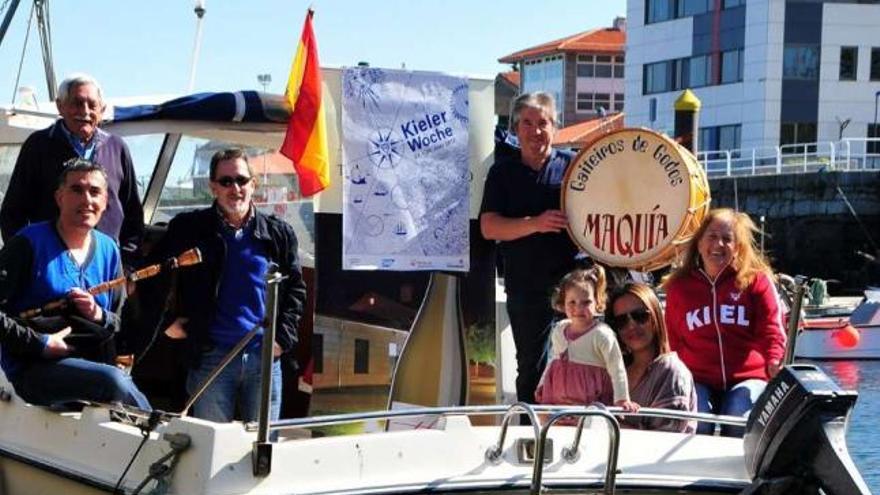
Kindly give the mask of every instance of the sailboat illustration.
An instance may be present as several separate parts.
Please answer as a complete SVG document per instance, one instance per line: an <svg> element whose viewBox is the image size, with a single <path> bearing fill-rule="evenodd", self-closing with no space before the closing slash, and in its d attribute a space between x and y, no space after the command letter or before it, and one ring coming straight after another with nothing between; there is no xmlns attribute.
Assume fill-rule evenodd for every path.
<svg viewBox="0 0 880 495"><path fill-rule="evenodd" d="M353 184L361 185L366 183L366 176L362 173L358 164L355 164L353 169L350 175L350 179Z"/></svg>

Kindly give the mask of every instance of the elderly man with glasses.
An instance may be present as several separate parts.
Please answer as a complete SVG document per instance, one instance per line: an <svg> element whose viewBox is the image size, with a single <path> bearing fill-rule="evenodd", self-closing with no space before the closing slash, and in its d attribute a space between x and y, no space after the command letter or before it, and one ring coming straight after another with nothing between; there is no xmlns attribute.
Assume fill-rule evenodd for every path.
<svg viewBox="0 0 880 495"><path fill-rule="evenodd" d="M209 169L210 188L215 200L211 207L177 215L169 224L167 232L151 254L158 261L190 248L199 247L204 263L180 270L173 308L164 316L165 334L172 338L187 338L191 361L187 381L187 393L194 394L198 386L248 332L265 321L267 287L263 277L272 263L277 264L285 278L279 289L276 335L272 373L271 419L278 419L281 405L281 369L279 359L283 356L291 357L297 338L297 327L304 310L306 291L298 258L298 242L292 227L279 218L261 213L251 201L258 182L242 149L226 149L213 155ZM229 364L193 406L193 416L219 422L232 421L237 409L242 421L257 421L259 407L261 340L258 336L252 340Z"/></svg>
<svg viewBox="0 0 880 495"><path fill-rule="evenodd" d="M47 128L32 133L22 146L0 209L0 232L5 243L20 230L29 224L54 219L59 211L53 198L57 180L64 168L64 164L74 158L84 158L102 166L107 175L107 208L96 228L118 242L126 265L136 264L136 259L144 229L142 205L140 201L132 159L127 145L122 139L99 128L106 107L99 83L87 74L73 74L59 84L56 104L61 118Z"/></svg>

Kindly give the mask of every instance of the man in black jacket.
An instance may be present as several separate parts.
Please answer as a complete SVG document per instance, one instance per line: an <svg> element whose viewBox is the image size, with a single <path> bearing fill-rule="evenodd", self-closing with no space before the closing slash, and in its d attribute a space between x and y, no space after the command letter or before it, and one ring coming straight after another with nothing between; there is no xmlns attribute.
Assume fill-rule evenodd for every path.
<svg viewBox="0 0 880 495"><path fill-rule="evenodd" d="M279 289L278 308L272 377L271 419L279 418L281 399L281 370L279 358L292 352L297 340L297 326L304 310L306 291L297 255L298 243L293 228L282 220L259 212L252 201L257 181L242 149L227 149L214 154L210 164L210 187L215 200L211 207L178 215L170 222L167 232L151 254L158 261L197 246L202 253L203 263L180 270L174 307L165 318L167 337L188 339L191 352L190 368L187 379L187 390L191 394L233 347L254 327L264 323L266 286L264 276L271 263L277 264L285 278ZM231 421L237 406L243 421L255 421L258 415L260 380L260 340L257 336L240 352L192 407L195 417L216 421Z"/></svg>

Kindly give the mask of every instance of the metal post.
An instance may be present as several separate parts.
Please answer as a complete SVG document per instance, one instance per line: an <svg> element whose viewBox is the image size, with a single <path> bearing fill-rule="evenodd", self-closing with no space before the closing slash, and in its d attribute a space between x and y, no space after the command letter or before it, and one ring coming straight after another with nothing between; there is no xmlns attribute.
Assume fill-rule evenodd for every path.
<svg viewBox="0 0 880 495"><path fill-rule="evenodd" d="M878 118L878 101L880 101L880 91L876 91L875 94L875 99L874 120L873 119L874 127L874 134L878 134L877 130ZM873 136L876 137L880 137L880 136Z"/></svg>
<svg viewBox="0 0 880 495"><path fill-rule="evenodd" d="M803 300L805 296L807 287L805 282L801 280L797 280L796 288L789 315L786 347L783 361L783 365L788 365L793 362L795 355L795 350L797 335L799 327Z"/></svg>
<svg viewBox="0 0 880 495"><path fill-rule="evenodd" d="M277 265L272 263L267 271L265 278L267 286L266 315L262 342L261 365L261 390L258 423L257 439L253 444L252 459L253 475L263 477L271 473L272 445L269 440L271 384L273 360L274 362L273 349L275 340L278 293L280 283L283 278Z"/></svg>
<svg viewBox="0 0 880 495"><path fill-rule="evenodd" d="M49 18L47 0L35 0L34 5L42 51L42 57L48 90L48 94L51 100L55 100L57 96L57 87L54 68L52 52L51 33L49 23Z"/></svg>
<svg viewBox="0 0 880 495"><path fill-rule="evenodd" d="M880 138L880 129L878 129L878 102L880 102L880 91L875 91L875 104L874 113L873 130L872 137L876 138ZM875 141L876 145L874 151L876 153L878 148L880 148L880 143ZM865 148L867 152L867 142ZM867 168L865 163L865 168Z"/></svg>
<svg viewBox="0 0 880 495"><path fill-rule="evenodd" d="M766 232L765 225L765 215L760 215L760 222L761 226L760 227L761 230L760 235L760 251L762 255L766 255L765 250L765 236Z"/></svg>
<svg viewBox="0 0 880 495"><path fill-rule="evenodd" d="M0 24L0 46L2 46L2 42L4 38L12 19L13 18L19 4L20 0L11 0L7 8L8 9L6 15L3 20L2 24Z"/></svg>

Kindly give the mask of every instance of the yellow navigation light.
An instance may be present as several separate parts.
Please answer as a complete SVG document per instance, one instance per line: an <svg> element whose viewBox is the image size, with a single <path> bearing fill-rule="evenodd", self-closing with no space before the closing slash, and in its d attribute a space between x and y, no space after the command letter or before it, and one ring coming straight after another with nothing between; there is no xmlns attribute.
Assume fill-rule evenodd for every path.
<svg viewBox="0 0 880 495"><path fill-rule="evenodd" d="M674 109L677 111L691 111L695 112L699 110L701 106L701 102L694 92L686 88L676 100L674 104Z"/></svg>

